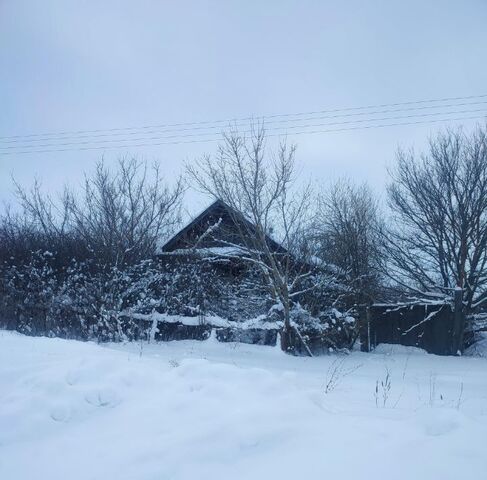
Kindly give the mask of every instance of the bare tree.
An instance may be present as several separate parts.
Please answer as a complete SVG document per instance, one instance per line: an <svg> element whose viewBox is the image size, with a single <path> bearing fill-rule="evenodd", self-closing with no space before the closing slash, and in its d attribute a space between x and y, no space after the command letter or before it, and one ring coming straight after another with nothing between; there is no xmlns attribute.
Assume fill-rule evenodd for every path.
<svg viewBox="0 0 487 480"><path fill-rule="evenodd" d="M179 214L184 188L181 179L177 180L176 185L171 189L163 183L158 166L155 162L149 170L145 162L141 162L135 159L121 159L118 164L118 169L114 174L101 161L97 165L94 174L85 178L82 194L80 198L71 197L70 208L74 221L74 229L84 240L90 249L97 253L102 260L110 264L130 263L153 255L162 237L169 235L180 220Z"/></svg>
<svg viewBox="0 0 487 480"><path fill-rule="evenodd" d="M54 200L50 195L42 193L42 184L37 178L29 190L24 189L13 179L17 196L24 213L24 220L30 223L32 227L38 230L47 236L54 237L61 237L65 235L70 225L69 192L66 187L60 200Z"/></svg>
<svg viewBox="0 0 487 480"><path fill-rule="evenodd" d="M225 135L215 157L207 156L188 167L188 172L199 190L221 200L229 207L238 230L238 239L222 240L222 244L235 247L243 258L258 269L271 296L282 311L284 325L281 340L283 350L290 348L292 328L290 318L291 305L300 293L301 281L311 274L308 261L299 257L309 219L311 192L309 186L298 190L295 183L295 147L282 142L274 155L266 149L265 132L263 126L253 129L249 139L233 131Z"/></svg>
<svg viewBox="0 0 487 480"><path fill-rule="evenodd" d="M369 302L380 294L381 277L380 273L381 255L381 238L380 233L382 229L378 202L367 185L357 186L346 180L339 180L319 196L319 206L314 223L314 238L318 243L318 255L328 263L335 265L343 271L352 295L352 303L360 303Z"/></svg>
<svg viewBox="0 0 487 480"><path fill-rule="evenodd" d="M120 159L117 170L111 171L101 160L96 166L94 173L86 175L81 191L75 194L66 187L61 197L57 200L42 192L40 184L37 180L29 191L16 184L18 197L26 219L31 229L40 233L54 247L65 244L83 246L87 256L93 257L102 264L113 265L135 262L153 255L161 238L170 234L179 221L181 203L184 192L183 182L179 178L172 189L164 184L157 163L148 168L147 163L132 159Z"/></svg>
<svg viewBox="0 0 487 480"><path fill-rule="evenodd" d="M392 173L392 182L388 189L390 207L393 213L394 226L387 236L388 255L388 274L399 283L426 295L449 294L456 287L464 290L464 302L468 310L478 307L487 300L487 129L478 127L469 135L460 130L448 130L430 139L429 152L418 157L412 152L399 151L395 167Z"/></svg>
<svg viewBox="0 0 487 480"><path fill-rule="evenodd" d="M0 221L3 240L1 250L16 256L19 261L22 257L25 261L34 251L56 251L58 255L58 260L62 262L70 258L81 258L86 252L85 247L76 236L72 228L72 214L70 210L70 193L66 187L59 198L54 198L50 195L43 192L41 183L37 178L29 189L25 189L13 179L20 210L13 212L8 208Z"/></svg>
<svg viewBox="0 0 487 480"><path fill-rule="evenodd" d="M0 217L0 263L11 261L16 258L19 259L24 259L26 252L38 249L37 235L25 218L18 213L13 213L11 209L7 206L4 213Z"/></svg>

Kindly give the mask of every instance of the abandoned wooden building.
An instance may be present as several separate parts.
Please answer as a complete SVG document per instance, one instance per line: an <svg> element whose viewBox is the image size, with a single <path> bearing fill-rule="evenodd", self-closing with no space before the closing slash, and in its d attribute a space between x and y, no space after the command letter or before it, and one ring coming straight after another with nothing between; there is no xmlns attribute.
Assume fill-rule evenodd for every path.
<svg viewBox="0 0 487 480"><path fill-rule="evenodd" d="M176 272L192 272L187 279L187 289L193 291L200 312L210 312L240 322L265 314L271 305L264 284L254 279L261 273L246 258L256 229L251 222L220 200L216 200L161 246L158 256L160 261L173 266ZM274 240L266 235L266 240L271 250L284 253L286 251Z"/></svg>
<svg viewBox="0 0 487 480"><path fill-rule="evenodd" d="M242 284L253 275L259 274L245 258L255 231L255 226L241 214L236 212L220 200L216 200L179 231L161 247L159 259L171 262L179 268L183 265L198 266L198 271L189 288L196 290L201 310L206 301L211 311L239 324L255 317L265 317L271 304L263 289L259 292L241 289ZM439 305L407 304L400 309L396 304L382 306L376 305L365 307L369 314L359 316L362 349L370 350L379 342L397 343L420 347L432 353L454 354L464 348L459 339L463 331L464 318L455 314L454 309L447 302ZM253 332L245 332L242 338L236 329L219 330L219 336L254 343L275 343L276 329L260 335L256 328ZM273 251L288 255L285 249L270 236L266 236L266 242ZM322 332L318 341L309 336L310 341L316 343L314 350L319 351L321 344L329 346L326 332ZM218 285L209 293L209 285ZM391 318L395 311L400 319ZM375 316L370 313L379 311Z"/></svg>
<svg viewBox="0 0 487 480"><path fill-rule="evenodd" d="M212 254L223 254L231 252L237 254L243 254L249 243L244 241L243 237L247 236L249 241L255 233L255 226L240 213L235 211L221 200L217 199L166 242L161 248L161 255L169 253L176 254L188 254L191 249L193 253ZM282 246L267 234L266 240L270 248L275 251L285 251Z"/></svg>

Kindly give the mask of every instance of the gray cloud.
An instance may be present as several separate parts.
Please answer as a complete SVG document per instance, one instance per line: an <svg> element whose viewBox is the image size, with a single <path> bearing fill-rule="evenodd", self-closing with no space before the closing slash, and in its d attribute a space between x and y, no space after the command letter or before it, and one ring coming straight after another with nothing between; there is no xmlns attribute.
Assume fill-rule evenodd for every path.
<svg viewBox="0 0 487 480"><path fill-rule="evenodd" d="M486 1L347 1L274 1L110 2L22 1L6 0L0 3L0 136L42 132L106 128L206 120L288 112L311 111L330 108L487 93L487 68L485 62L487 7ZM303 175L325 181L345 174L369 182L381 189L386 179L385 165L392 160L397 144L424 147L425 139L438 125L420 125L291 137L297 144ZM132 154L159 161L169 178L176 175L184 162L213 149L213 144L185 144L134 148L0 156L0 201L11 200L10 173L26 184L37 174L48 189L56 189L67 180L75 185L102 154L111 163L121 154Z"/></svg>

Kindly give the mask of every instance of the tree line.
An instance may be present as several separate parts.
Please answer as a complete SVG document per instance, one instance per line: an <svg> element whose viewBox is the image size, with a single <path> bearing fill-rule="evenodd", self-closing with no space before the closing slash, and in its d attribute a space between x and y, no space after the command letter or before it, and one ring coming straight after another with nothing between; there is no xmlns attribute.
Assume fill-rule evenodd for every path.
<svg viewBox="0 0 487 480"><path fill-rule="evenodd" d="M60 335L72 328L59 323L74 322L81 336L115 338L120 329L120 312L138 305L141 310L159 309L177 313L199 308L191 278L206 276L206 286L219 282L207 262L188 262L176 268L155 258L160 244L180 227L185 190L191 187L226 203L234 213L239 235L239 257L249 264L249 280L244 288L261 292L268 305L279 307L284 327L282 338L284 350L298 332L293 330L291 319L297 307L307 309L315 315L326 307L353 313L354 306L375 301L396 301L403 298L448 299L456 288L462 289L465 309L469 313L482 310L487 301L487 127L478 126L468 133L462 129L440 131L429 140L429 149L417 155L413 150L399 151L390 170L385 203L368 185L343 179L322 188L304 181L297 175L296 146L282 142L276 150L267 145L264 125L257 125L247 137L230 129L215 153L190 163L182 176L169 184L162 176L157 165L125 157L111 170L101 160L93 171L86 174L81 188L75 191L67 186L57 198L45 192L38 180L29 188L14 182L17 202L0 217L0 306L3 323L9 320L14 329L22 325L40 332L47 330ZM42 319L55 318L54 325L34 325L32 309L43 309ZM222 284L243 302L247 295ZM275 250L268 245L270 236L283 248ZM228 303L219 307L224 317ZM234 257L236 253L222 253L223 257Z"/></svg>

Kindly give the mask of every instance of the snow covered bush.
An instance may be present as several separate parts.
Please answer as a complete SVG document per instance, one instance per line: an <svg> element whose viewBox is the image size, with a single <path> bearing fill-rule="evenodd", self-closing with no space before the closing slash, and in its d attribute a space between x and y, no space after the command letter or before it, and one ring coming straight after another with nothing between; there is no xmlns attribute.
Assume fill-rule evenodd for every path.
<svg viewBox="0 0 487 480"><path fill-rule="evenodd" d="M132 287L137 302L133 302L132 310L141 313L149 313L153 311L172 315L195 316L215 315L237 322L252 318L266 312L269 306L267 297L264 292L255 289L254 285L249 281L253 273L248 271L236 276L218 262L211 262L189 256L173 257L169 255L158 261L147 262L144 273Z"/></svg>
<svg viewBox="0 0 487 480"><path fill-rule="evenodd" d="M291 310L291 317L293 323L313 354L327 353L333 351L345 351L351 348L356 337L356 332L357 328L355 319L349 315L340 312L336 309L332 308L320 313L318 316L313 316L298 304ZM302 343L296 338L294 342L294 349L297 354L305 354Z"/></svg>
<svg viewBox="0 0 487 480"><path fill-rule="evenodd" d="M0 316L9 328L14 328L22 333L31 334L43 334L48 330L49 320L49 312L58 282L54 271L51 265L52 261L52 253L47 252L34 252L31 257L24 263L17 265L4 262L1 268L0 307L3 312Z"/></svg>
<svg viewBox="0 0 487 480"><path fill-rule="evenodd" d="M276 330L283 325L282 314L261 279L261 272L248 263L214 257L202 258L192 255L167 255L131 264L120 263L113 265L98 262L95 258L66 258L66 252L39 250L9 257L4 254L0 270L0 317L4 328L14 329L29 334L102 341L129 341L149 337L149 324L139 321L140 315L163 314L171 316L198 317L198 321L205 324L205 317L219 317L236 325L222 337L260 343L275 342ZM343 289L336 274L317 269L294 286L298 294L293 298L291 319L298 329L291 349L299 355L306 344L310 344L314 352L322 352L332 348L345 348L349 346L351 334L347 324L342 326L340 315L323 313ZM258 325L253 327L255 331L242 334L239 325L256 318L264 318L266 323L275 325L274 332L260 331ZM170 339L193 334L183 332L171 326L163 330L159 324L159 338ZM207 332L203 333L197 337L206 338Z"/></svg>
<svg viewBox="0 0 487 480"><path fill-rule="evenodd" d="M156 313L188 317L220 316L237 322L256 317L266 312L268 305L266 296L248 288L245 275L238 281L231 281L220 272L218 265L206 262L196 262L190 259L171 261L150 260L123 266L103 266L91 261L72 261L65 267L57 266L58 259L55 254L47 252L37 252L24 262L13 261L11 265L5 262L0 267L0 316L4 327L21 331L28 334L108 341L133 340L147 335L145 327L133 319L132 315Z"/></svg>
<svg viewBox="0 0 487 480"><path fill-rule="evenodd" d="M65 268L52 268L56 261L55 255L49 252L36 252L26 263L12 264L4 263L0 268L0 315L6 328L14 329L27 334L55 336L84 339L117 340L124 338L119 319L119 314L127 306L126 295L131 278L118 268L101 269L88 262L72 262Z"/></svg>

